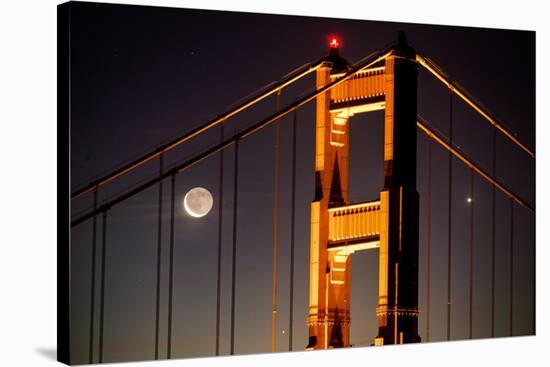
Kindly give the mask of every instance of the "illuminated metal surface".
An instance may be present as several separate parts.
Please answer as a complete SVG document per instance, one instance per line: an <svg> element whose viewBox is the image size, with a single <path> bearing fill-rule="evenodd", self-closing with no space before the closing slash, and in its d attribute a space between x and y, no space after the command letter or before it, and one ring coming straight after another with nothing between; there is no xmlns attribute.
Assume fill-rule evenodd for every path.
<svg viewBox="0 0 550 367"><path fill-rule="evenodd" d="M380 201L376 201L328 209L329 215L329 233L328 238L329 242L346 241L372 237L380 234L379 214L380 208Z"/></svg>
<svg viewBox="0 0 550 367"><path fill-rule="evenodd" d="M384 95L384 67L377 67L364 70L331 90L331 101L335 103L347 102ZM331 79L336 79L336 76L331 76Z"/></svg>
<svg viewBox="0 0 550 367"><path fill-rule="evenodd" d="M411 207L416 201L417 195L411 170L404 165L393 165L395 146L394 136L409 137L403 141L398 162L409 162L412 158L411 151L416 152L416 63L414 55L405 48L393 51L384 57L385 67L372 70L364 68L346 81L317 96L316 117L316 153L315 157L316 183L315 199L311 205L310 244L310 298L308 322L309 342L306 349L324 349L350 346L350 284L351 254L357 251L379 248L379 285L377 314L379 329L377 343L390 344L420 341L416 327L418 313L415 284L407 280L415 277L418 241L414 227L417 223L418 207ZM348 205L349 163L349 118L358 113L370 112L385 108L384 159L386 178L394 179L397 185L381 190L381 200ZM339 79L330 73L330 66L317 70L317 89L325 88ZM405 292L399 293L402 281L409 289ZM395 75L395 64L400 64L399 79ZM405 257L396 256L397 251L406 253ZM401 272L397 271L400 263L404 265ZM403 184L408 186L407 192L403 193ZM395 95L403 96L396 100Z"/></svg>

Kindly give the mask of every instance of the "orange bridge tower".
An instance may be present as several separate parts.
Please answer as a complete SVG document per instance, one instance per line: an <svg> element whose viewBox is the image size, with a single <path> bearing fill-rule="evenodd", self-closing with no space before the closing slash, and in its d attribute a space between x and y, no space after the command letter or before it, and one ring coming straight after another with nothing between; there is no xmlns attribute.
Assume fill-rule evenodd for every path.
<svg viewBox="0 0 550 367"><path fill-rule="evenodd" d="M308 325L309 329L309 342L306 349L324 349L350 346L350 284L351 256L356 250L379 249L379 288L377 314L379 332L374 341L374 345L420 342L417 330L418 306L418 193L416 189L416 147L417 79L418 72L415 51L408 46L404 35L400 34L398 44L378 63L363 70L317 97L316 106L315 197L311 205L310 246L310 284ZM385 109L384 148L384 183L379 200L350 204L348 193L349 171L349 121L352 115ZM330 53L322 67L317 70L316 87L320 88L344 75L350 65L338 55L339 41L332 38Z"/></svg>

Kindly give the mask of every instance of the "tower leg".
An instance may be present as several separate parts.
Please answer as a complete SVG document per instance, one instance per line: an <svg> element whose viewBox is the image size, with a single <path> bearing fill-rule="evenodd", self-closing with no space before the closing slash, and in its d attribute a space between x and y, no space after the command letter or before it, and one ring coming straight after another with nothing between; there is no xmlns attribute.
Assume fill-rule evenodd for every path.
<svg viewBox="0 0 550 367"><path fill-rule="evenodd" d="M349 295L350 291L349 274L350 256L346 254L339 254L328 250L328 229L329 225L328 208L343 205L348 201L348 161L349 147L347 118L330 113L330 90L317 98L316 111L316 196L311 205L310 248L310 298L308 324L309 332L309 341L306 349L323 349L349 346L349 332L350 314ZM328 65L317 70L317 89L330 82L331 67ZM334 135L335 130L339 134Z"/></svg>
<svg viewBox="0 0 550 367"><path fill-rule="evenodd" d="M418 327L418 195L416 188L416 131L417 101L417 66L414 52L402 40L391 56L386 59L385 70L385 95L386 101L384 143L384 162L385 178L384 189L381 193L381 222L379 268L379 301L377 309L378 333L374 345L419 342Z"/></svg>

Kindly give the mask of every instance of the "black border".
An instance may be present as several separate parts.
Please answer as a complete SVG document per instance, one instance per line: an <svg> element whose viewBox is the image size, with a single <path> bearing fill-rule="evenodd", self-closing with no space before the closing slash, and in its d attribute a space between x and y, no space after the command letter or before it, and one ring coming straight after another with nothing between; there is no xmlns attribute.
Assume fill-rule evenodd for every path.
<svg viewBox="0 0 550 367"><path fill-rule="evenodd" d="M70 351L70 230L69 224L70 218L69 210L70 186L69 166L70 152L70 55L70 3L65 3L57 6L57 140L57 254L57 361L70 365L71 360Z"/></svg>

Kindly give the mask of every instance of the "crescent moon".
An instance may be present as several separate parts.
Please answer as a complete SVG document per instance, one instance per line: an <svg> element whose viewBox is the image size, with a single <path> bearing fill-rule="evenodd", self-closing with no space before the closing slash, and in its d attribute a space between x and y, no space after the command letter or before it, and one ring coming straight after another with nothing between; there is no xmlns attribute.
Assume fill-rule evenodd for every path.
<svg viewBox="0 0 550 367"><path fill-rule="evenodd" d="M198 218L203 217L209 213L212 208L213 204L213 198L211 194L207 189L200 187L195 187L188 192L185 196L183 202L186 213L193 217Z"/></svg>

